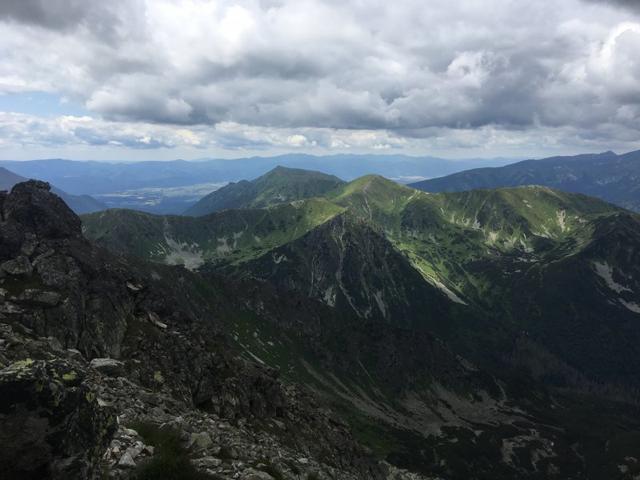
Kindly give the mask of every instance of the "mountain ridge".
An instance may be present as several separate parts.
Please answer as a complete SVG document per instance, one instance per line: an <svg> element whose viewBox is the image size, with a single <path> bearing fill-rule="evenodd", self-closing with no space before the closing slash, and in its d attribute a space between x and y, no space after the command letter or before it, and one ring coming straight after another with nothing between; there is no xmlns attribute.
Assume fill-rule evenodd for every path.
<svg viewBox="0 0 640 480"><path fill-rule="evenodd" d="M635 309L639 288L625 279L634 277L635 260L621 256L636 244L638 231L635 215L598 199L537 186L438 194L420 192L373 174L336 187L323 196L254 209L227 210L205 217L181 220L192 226L204 221L219 226L213 245L229 245L230 251L212 253L194 270L206 278L243 284L239 291L273 291L268 296L250 300L270 318L268 325L248 319L234 321L231 328L248 354L278 368L289 377L309 385L351 421L359 437L386 458L394 458L404 467L455 478L472 478L477 469L507 478L525 477L532 472L515 460L493 462L490 470L462 452L472 447L463 441L457 450L444 445L467 434L461 411L495 444L516 441L486 424L495 401L506 417L517 414L505 405L519 405L541 434L533 442L546 448L563 448L559 479L585 467L593 475L609 461L594 453L603 466L584 465L570 451L561 431L584 438L572 425L566 408L575 409L580 396L612 397L635 404L639 368L635 343L622 340L639 338ZM108 213L83 217L85 233L107 247L117 241ZM247 219L258 212L276 221L264 223L262 237L275 239L259 248L251 226L224 226L226 219ZM418 453L415 445L425 445L459 465L460 470L437 467L429 453ZM319 202L332 213L312 223L301 220L310 206ZM618 317L620 332L608 331L600 318ZM206 245L186 235L180 241L206 251ZM560 428L554 433L537 423L539 416ZM282 314L284 297L294 303L292 314ZM452 365L450 353L460 359L463 371ZM420 350L429 359L424 363L414 363ZM134 222L127 215L120 223L125 230ZM562 419L551 412L549 403L564 412ZM453 401L455 413L438 407ZM576 286L563 292L553 286L559 284ZM606 345L616 345L620 350L617 358ZM468 403L475 393L486 400ZM610 436L598 427L598 438ZM614 250L610 238L621 239ZM187 233L193 226L175 229ZM149 260L148 251L137 254ZM425 371L439 372L430 378Z"/></svg>
<svg viewBox="0 0 640 480"><path fill-rule="evenodd" d="M325 270L342 258L358 258L357 252L321 255L317 259L314 249L335 243L335 236L321 236L302 247L296 245L309 235L328 229L342 218L352 217L358 221L346 223L350 236L359 229L358 222L363 222L383 239L385 247L402 255L392 262L397 266L406 260L416 276L394 274L383 281L375 281L376 269L364 274L348 288L343 299L356 298L368 291L364 304L354 308L342 303L343 307L366 319L369 312L375 312L388 303L382 290L376 293L368 284L393 285L395 277L415 278L409 283L423 282L441 293L452 303L468 307L468 312L476 311L479 318L503 314L505 319L498 321L507 329L495 339L516 333L515 324L519 322L517 302L524 301L523 293L514 290L508 276L524 280L537 268L570 259L588 248L600 219L609 218L625 211L608 203L579 194L566 193L546 187L533 186L454 193L430 194L402 186L378 176L364 176L328 192L324 198L309 199L262 209L267 215L281 218L276 223L263 224L274 240L259 246L255 235L238 227L218 230L212 249L186 236L179 240L202 252L204 265L210 264L227 272L249 274L311 296L328 304L343 287L338 279L346 272ZM96 235L97 216L84 218L86 234L107 246L119 240L108 231L104 236ZM581 281L588 279L588 288L596 289L601 278L591 265L599 260L585 260L588 272ZM317 201L331 214L316 217L314 222L299 222ZM392 316L414 325L420 325L420 309L410 309ZM278 280L289 256L301 248L292 265L294 269ZM440 335L453 335L454 323L438 325ZM473 333L469 332L470 337L448 338L470 349ZM249 209L222 212L229 218L241 218ZM308 261L316 262L315 266L309 265L306 273L296 272ZM320 294L312 279L325 282ZM368 247L364 236L360 248L364 254ZM380 253L358 264L371 264ZM220 217L210 217L208 221L221 225ZM284 212L294 216L282 224ZM627 304L632 305L639 301L626 298ZM364 272L354 264L346 273L354 269ZM244 237L252 240L248 243L238 240ZM606 310L613 314L613 302ZM141 254L145 258L151 258L148 251ZM226 245L229 249L218 249L217 245ZM334 274L337 281L326 282ZM575 304L576 313L584 308ZM585 311L585 318L595 319ZM483 341L492 342L488 334ZM514 304L504 300L513 297ZM125 229L130 222L121 222ZM525 317L534 322L532 314ZM164 261L162 255L154 260Z"/></svg>
<svg viewBox="0 0 640 480"><path fill-rule="evenodd" d="M258 208L322 195L345 182L336 177L318 172L277 166L263 175L251 181L244 180L237 183L231 183L205 196L194 205L186 210L183 214L193 216L203 216L220 210L234 208Z"/></svg>
<svg viewBox="0 0 640 480"><path fill-rule="evenodd" d="M553 157L537 160L526 160L502 167L473 169L411 184L415 188L436 193L468 190L482 188L498 188L533 184L549 186L566 191L584 194L597 197L631 210L640 211L640 150L618 155L611 151L598 154L587 154L563 157Z"/></svg>

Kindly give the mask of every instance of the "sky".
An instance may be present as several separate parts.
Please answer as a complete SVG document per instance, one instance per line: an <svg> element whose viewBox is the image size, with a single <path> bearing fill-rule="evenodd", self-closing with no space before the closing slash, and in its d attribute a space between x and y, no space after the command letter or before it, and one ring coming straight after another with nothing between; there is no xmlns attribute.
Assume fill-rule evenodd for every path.
<svg viewBox="0 0 640 480"><path fill-rule="evenodd" d="M225 158L293 152L320 154L345 153L385 153L440 156L449 158L502 157L525 158L610 150L622 152L640 148L640 2L633 0L340 0L258 0L236 1L175 0L1 0L0 5L0 159L57 158L115 160Z"/></svg>

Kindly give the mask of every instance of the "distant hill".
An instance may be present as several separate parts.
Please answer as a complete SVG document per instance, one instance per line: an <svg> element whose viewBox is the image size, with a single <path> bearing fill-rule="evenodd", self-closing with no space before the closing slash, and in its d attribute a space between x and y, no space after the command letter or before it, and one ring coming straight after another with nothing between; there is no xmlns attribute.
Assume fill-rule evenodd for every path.
<svg viewBox="0 0 640 480"><path fill-rule="evenodd" d="M96 212L107 208L105 205L88 195L71 195L57 188L52 188L52 191L61 197L74 212L81 214ZM15 184L26 181L27 179L8 170L0 166L0 190L10 190Z"/></svg>
<svg viewBox="0 0 640 480"><path fill-rule="evenodd" d="M417 181L422 178L433 178L476 167L500 166L517 161L513 159L473 159L451 160L434 157L418 157L403 155L339 155L319 156L303 154L287 154L270 157L253 157L234 159L206 159L190 161L185 160L125 162L72 161L63 159L47 159L27 161L0 161L0 165L22 176L38 178L56 185L69 193L98 195L120 191L153 187L173 187L207 183L227 182L255 178L278 166L319 171L349 180L371 173L380 175L403 182Z"/></svg>
<svg viewBox="0 0 640 480"><path fill-rule="evenodd" d="M314 197L322 195L344 183L340 178L319 172L289 168L278 166L264 175L250 181L243 180L237 183L231 183L209 194L185 211L185 215L196 216L205 215L226 209L255 208L261 208L280 203Z"/></svg>
<svg viewBox="0 0 640 480"><path fill-rule="evenodd" d="M411 184L412 187L429 192L452 192L483 188L495 188L528 185L542 185L570 192L575 192L597 197L635 211L640 211L640 150L620 155L610 151L598 154L590 154L565 157L554 157L538 160L529 160L495 168L478 168Z"/></svg>
<svg viewBox="0 0 640 480"><path fill-rule="evenodd" d="M180 214L193 205L206 194L228 183L259 177L279 165L290 168L300 168L318 171L335 176L348 181L366 174L378 174L402 183L437 177L476 167L499 166L511 163L516 160L504 158L451 160L433 157L418 157L402 155L345 154L324 156L301 154L287 154L270 157L253 157L234 159L215 159L125 162L72 161L63 159L47 159L27 161L0 161L0 165L24 177L35 178L46 181L69 193L77 195L88 194L111 208L127 208L158 214Z"/></svg>
<svg viewBox="0 0 640 480"><path fill-rule="evenodd" d="M22 182L26 180L25 178L10 171L4 168L0 167L0 190L4 190L8 191L16 184Z"/></svg>

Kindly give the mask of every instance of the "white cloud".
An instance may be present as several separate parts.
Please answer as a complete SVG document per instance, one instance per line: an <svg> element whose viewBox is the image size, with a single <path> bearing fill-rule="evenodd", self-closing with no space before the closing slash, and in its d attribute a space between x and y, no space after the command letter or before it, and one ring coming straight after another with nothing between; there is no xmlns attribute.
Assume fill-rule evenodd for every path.
<svg viewBox="0 0 640 480"><path fill-rule="evenodd" d="M99 4L60 0L7 0L0 7L0 93L50 91L85 106L93 119L0 117L2 132L11 132L2 142L102 145L106 143L134 148L321 149L414 149L448 145L452 148L497 149L537 145L537 150L557 147L632 147L639 133L640 91L640 25L630 11L614 7L631 2L528 2L517 0L469 0L464 2L403 0L399 1L241 0L116 0Z"/></svg>

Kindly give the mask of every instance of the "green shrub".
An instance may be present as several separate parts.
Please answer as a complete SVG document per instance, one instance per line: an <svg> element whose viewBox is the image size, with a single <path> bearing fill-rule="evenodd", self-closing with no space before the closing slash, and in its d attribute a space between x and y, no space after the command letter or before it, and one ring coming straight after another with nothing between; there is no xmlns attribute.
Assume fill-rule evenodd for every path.
<svg viewBox="0 0 640 480"><path fill-rule="evenodd" d="M215 480L213 476L197 470L190 462L187 451L182 445L179 432L170 428L161 428L157 425L147 422L135 422L129 426L138 432L147 444L154 446L155 450L154 455L150 460L141 463L137 468L133 477L137 480Z"/></svg>
<svg viewBox="0 0 640 480"><path fill-rule="evenodd" d="M269 462L266 462L266 464L260 467L258 467L261 471L265 472L272 476L275 480L283 480L284 478L282 473L278 467Z"/></svg>

